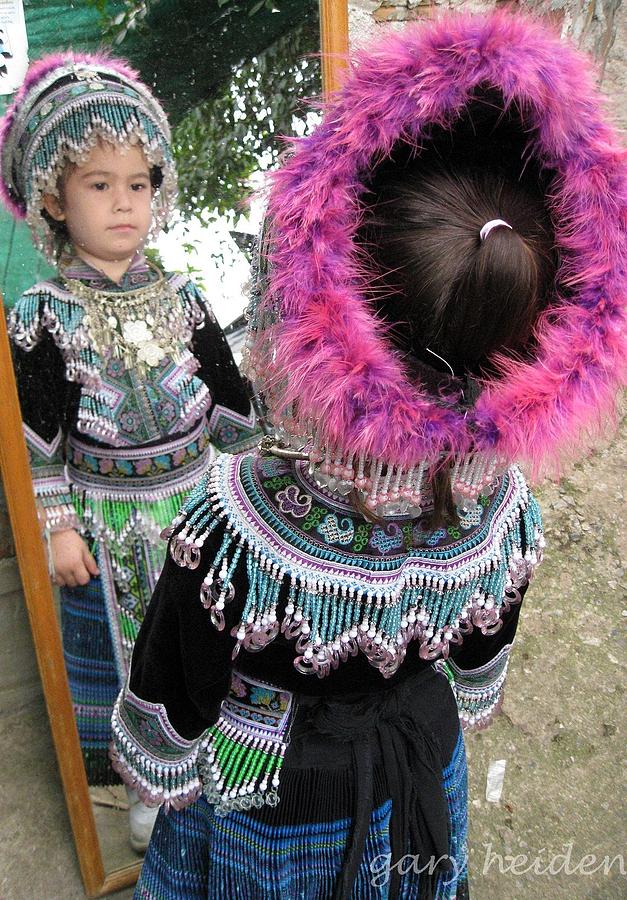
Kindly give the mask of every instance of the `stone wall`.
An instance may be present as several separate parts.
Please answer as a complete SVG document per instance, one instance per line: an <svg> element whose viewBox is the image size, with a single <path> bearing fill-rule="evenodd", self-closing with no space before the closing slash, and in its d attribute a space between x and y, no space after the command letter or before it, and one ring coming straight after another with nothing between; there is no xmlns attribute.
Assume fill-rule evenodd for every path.
<svg viewBox="0 0 627 900"><path fill-rule="evenodd" d="M567 35L583 49L593 54L600 64L602 74L614 43L617 27L622 20L623 34L625 25L622 0L522 0L518 2L514 0L349 0L351 43L359 43L385 26L401 28L409 22L432 16L440 9L461 9L480 12L496 7L511 7L538 12L561 28L562 37ZM622 58L617 61L624 63L624 41L622 47Z"/></svg>

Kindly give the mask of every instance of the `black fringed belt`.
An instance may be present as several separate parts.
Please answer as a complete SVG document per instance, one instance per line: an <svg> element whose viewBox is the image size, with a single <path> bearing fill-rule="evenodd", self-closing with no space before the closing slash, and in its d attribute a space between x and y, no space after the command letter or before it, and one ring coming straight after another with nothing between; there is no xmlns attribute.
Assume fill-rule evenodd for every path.
<svg viewBox="0 0 627 900"><path fill-rule="evenodd" d="M429 727L412 714L412 695L423 690L428 679L442 678L431 667L391 689L372 694L341 698L321 698L297 697L302 717L291 738L313 732L350 746L354 781L352 826L347 845L343 869L333 895L333 900L348 900L363 856L374 802L374 767L378 758L383 763L392 810L390 825L391 865L389 898L398 897L400 876L397 864L408 852L418 862L420 873L420 897L429 900L433 897L438 877L450 867L447 803L442 784L442 771L446 764L437 738Z"/></svg>

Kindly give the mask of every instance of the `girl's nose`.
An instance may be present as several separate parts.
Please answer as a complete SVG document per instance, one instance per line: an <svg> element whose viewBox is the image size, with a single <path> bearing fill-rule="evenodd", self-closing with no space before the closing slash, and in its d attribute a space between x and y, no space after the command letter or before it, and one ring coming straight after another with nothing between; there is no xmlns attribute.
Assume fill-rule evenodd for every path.
<svg viewBox="0 0 627 900"><path fill-rule="evenodd" d="M122 187L115 191L114 200L114 205L116 210L127 211L132 208L132 201L131 192Z"/></svg>

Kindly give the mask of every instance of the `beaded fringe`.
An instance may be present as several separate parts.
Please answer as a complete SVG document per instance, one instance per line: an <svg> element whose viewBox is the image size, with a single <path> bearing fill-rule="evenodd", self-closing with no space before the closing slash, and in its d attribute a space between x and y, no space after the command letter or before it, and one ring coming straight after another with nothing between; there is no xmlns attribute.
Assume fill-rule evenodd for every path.
<svg viewBox="0 0 627 900"><path fill-rule="evenodd" d="M146 805L153 806L163 802L177 809L192 802L200 794L200 784L207 799L215 806L216 815L226 815L229 811L276 806L279 801L278 789L281 770L287 746L292 707L292 695L233 672L233 679L284 700L285 706L274 717L267 706L259 706L249 698L241 704L230 694L223 702L218 720L199 739L188 741L180 737L171 726L164 706L141 700L127 688L119 695L112 718L113 740L111 755L114 769L135 789Z"/></svg>
<svg viewBox="0 0 627 900"><path fill-rule="evenodd" d="M232 633L237 639L233 657L243 648L257 651L273 640L280 631L296 642L295 669L322 677L360 650L386 678L394 674L402 662L410 640L419 640L422 659L448 658L450 642L457 643L476 626L487 635L501 628L501 616L518 597L517 588L530 579L543 551L544 541L539 508L516 467L509 470L509 496L496 515L490 545L479 552L437 562L428 557L408 556L400 570L390 576L365 572L361 585L354 569L346 575L336 574L331 582L308 570L292 553L278 554L250 529L233 504L229 504L228 460L220 459L190 496L186 505L162 536L171 537L170 552L177 565L196 569L205 540L222 520L225 528L222 543L201 586L200 598L217 630L225 627L224 607L234 597L233 576L244 553L249 588L241 620ZM282 586L287 588L287 602L282 622L276 614Z"/></svg>
<svg viewBox="0 0 627 900"><path fill-rule="evenodd" d="M413 465L398 465L371 458L364 453L349 452L340 446L333 447L325 443L324 437L313 421L299 422L297 410L283 415L275 431L276 440L288 450L301 451L310 461L310 473L321 487L341 496L347 496L355 491L365 506L377 516L408 516L415 518L421 515L425 503L431 499L431 481L435 465L425 459ZM455 505L470 512L476 505L479 494L508 466L495 454L471 452L456 459L450 470L451 491Z"/></svg>
<svg viewBox="0 0 627 900"><path fill-rule="evenodd" d="M231 721L222 714L216 724L209 729L209 734L200 746L201 762L199 769L205 795L209 801L215 805L216 815L225 815L232 810L247 810L252 807L275 806L279 803L278 789L281 769L287 746L286 741L275 737L261 728L249 729Z"/></svg>
<svg viewBox="0 0 627 900"><path fill-rule="evenodd" d="M130 787L134 788L145 805L153 807L163 804L178 809L190 804L201 794L201 786L197 766L199 742L186 740L180 737L170 724L164 706L146 702L135 696L128 687L119 696L114 708L112 719L112 740L110 755L113 768ZM146 734L152 735L151 754L145 753Z"/></svg>
<svg viewBox="0 0 627 900"><path fill-rule="evenodd" d="M192 484L177 484L172 492L151 491L149 498L137 492L123 496L88 490L73 490L73 502L79 521L83 523L80 529L95 539L103 542L114 559L119 555L121 564L125 553L140 539L158 546L160 533L180 508Z"/></svg>
<svg viewBox="0 0 627 900"><path fill-rule="evenodd" d="M115 402L103 388L101 372L104 368L102 360L95 351L90 339L85 306L79 298L50 282L46 282L26 292L19 302L19 312L15 307L9 315L8 330L12 341L23 350L32 350L39 342L44 329L50 333L64 360L66 380L80 384L82 388L78 413L78 430L108 444L119 447L120 441L116 420ZM166 294L173 291L184 306L184 322L178 337L181 349L177 357L179 366L186 374L177 381L177 398L181 428L187 423L196 421L211 406L211 398L207 388L194 374L198 365L188 348L194 331L204 323L205 314L193 286L178 276L169 276ZM124 294L120 293L120 303L124 302Z"/></svg>
<svg viewBox="0 0 627 900"><path fill-rule="evenodd" d="M494 658L484 665L476 669L460 669L453 660L438 660L434 665L447 676L456 699L461 723L464 730L482 730L489 726L500 711L503 700L503 690L510 661L511 644L506 644Z"/></svg>

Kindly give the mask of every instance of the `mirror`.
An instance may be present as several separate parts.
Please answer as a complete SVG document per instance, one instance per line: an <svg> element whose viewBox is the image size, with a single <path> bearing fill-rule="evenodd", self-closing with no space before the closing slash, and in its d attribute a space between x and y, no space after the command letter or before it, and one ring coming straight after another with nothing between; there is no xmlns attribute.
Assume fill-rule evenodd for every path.
<svg viewBox="0 0 627 900"><path fill-rule="evenodd" d="M336 0L260 3L253 0L220 0L204 5L190 0L177 4L177 36L167 33L168 52L163 52L166 29L174 10L170 0L152 4L142 20L143 3L108 4L120 15L106 17L96 0L67 6L52 23L44 0L34 0L25 8L31 59L61 48L94 50L104 34L112 44L111 55L127 57L163 102L172 121L181 185L182 215L154 252L165 267L187 265L174 257L173 245L201 246L189 271L197 281L212 276L210 299L223 326L240 315L244 304L239 284L235 288L217 274L246 251L254 224L240 216L239 204L246 192L245 182L258 170L272 166L281 146L273 138L274 133L303 132L312 123L302 100L320 94L320 47L325 90L335 87L347 45L347 5ZM23 585L60 770L86 892L90 896L102 896L136 881L141 859L129 846L127 791L106 775L103 784L88 783L67 676L59 618L59 597L49 578L46 547L32 537L40 533L4 316L0 325L0 377L5 388L0 426L0 463ZM50 269L33 250L28 232L4 215L0 222L3 251L1 288L9 309L25 289L52 274ZM220 311L215 295L222 301L239 296L240 306ZM203 167L197 159L210 156L212 165Z"/></svg>

